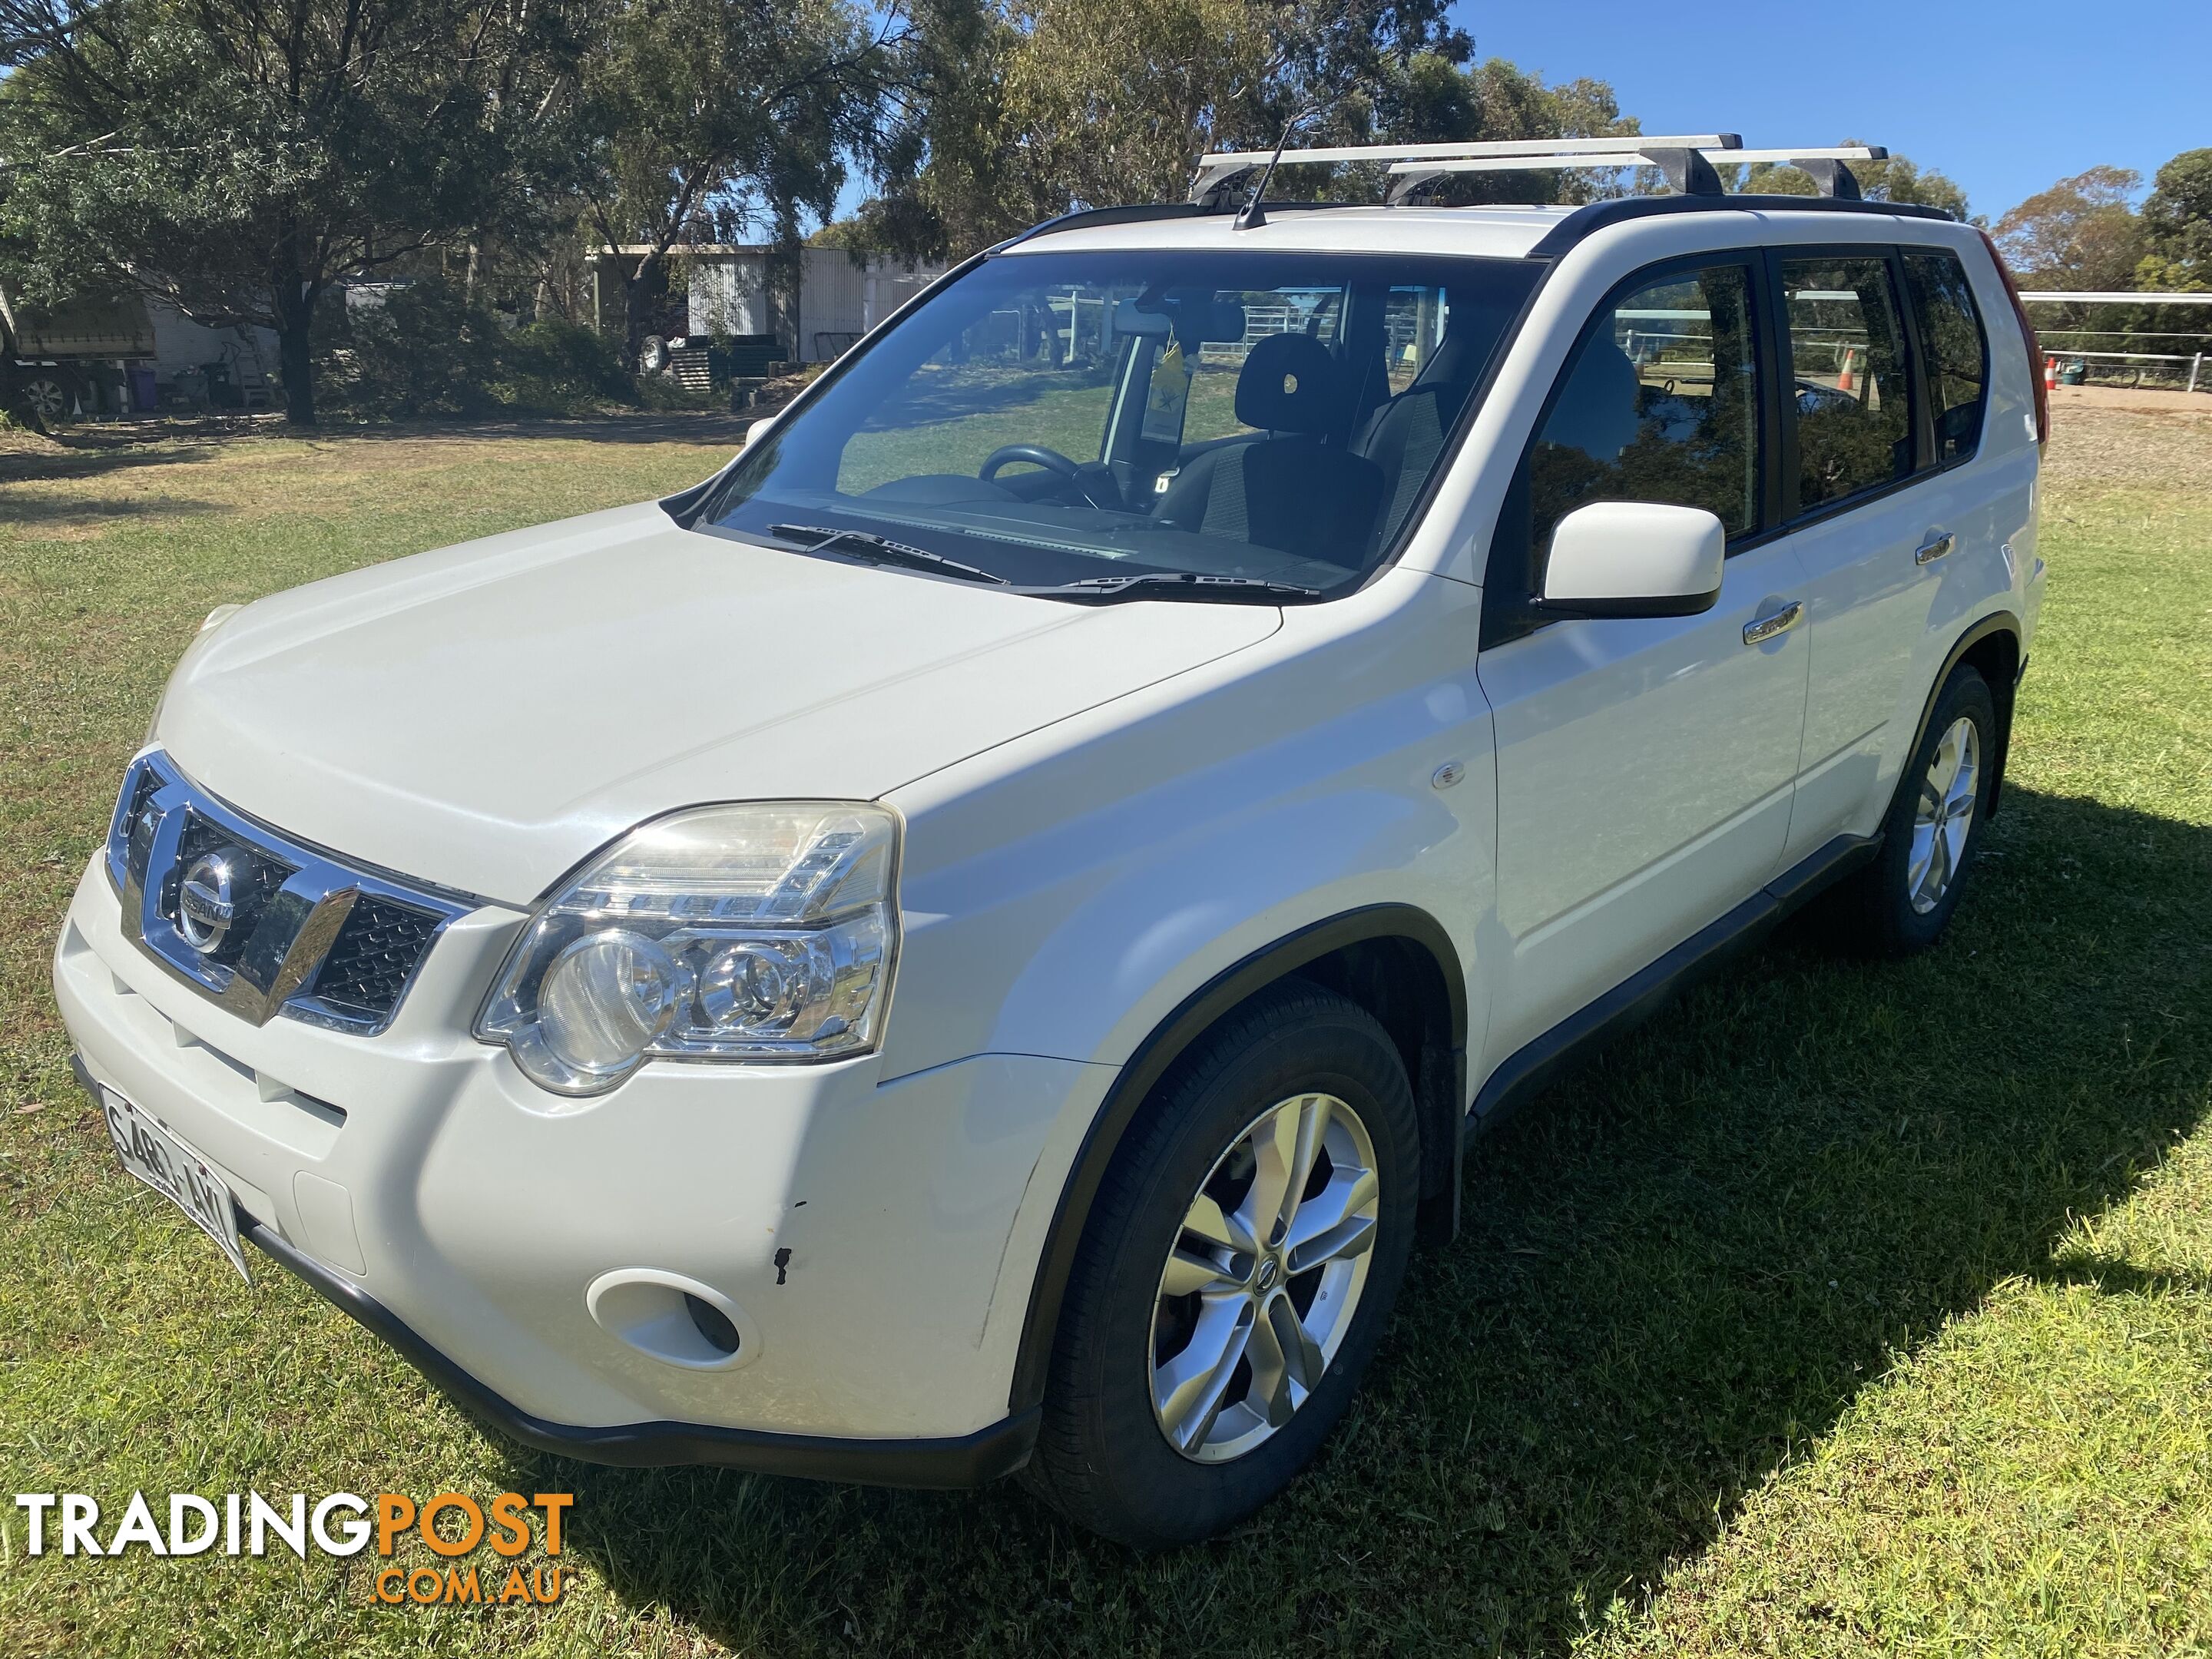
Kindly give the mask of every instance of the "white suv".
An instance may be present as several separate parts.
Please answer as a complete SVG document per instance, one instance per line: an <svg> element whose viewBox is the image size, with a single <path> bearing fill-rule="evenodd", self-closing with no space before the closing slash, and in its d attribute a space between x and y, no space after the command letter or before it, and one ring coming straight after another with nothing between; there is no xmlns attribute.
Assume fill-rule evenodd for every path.
<svg viewBox="0 0 2212 1659"><path fill-rule="evenodd" d="M681 495L359 570L212 617L183 658L72 905L54 963L58 1002L126 1165L178 1199L245 1268L242 1237L387 1338L466 1407L529 1444L608 1463L693 1462L914 1486L971 1486L1018 1469L1080 1522L1141 1545L1207 1536L1256 1508L1312 1458L1374 1355L1413 1246L1453 1237L1462 1148L1567 1058L1815 893L1845 939L1892 954L1936 939L1996 793L2041 589L2034 543L2042 405L2033 341L1987 240L1934 212L1832 197L1723 196L1691 189L1569 209L1191 204L1073 214L965 264L873 333L706 483Z"/></svg>

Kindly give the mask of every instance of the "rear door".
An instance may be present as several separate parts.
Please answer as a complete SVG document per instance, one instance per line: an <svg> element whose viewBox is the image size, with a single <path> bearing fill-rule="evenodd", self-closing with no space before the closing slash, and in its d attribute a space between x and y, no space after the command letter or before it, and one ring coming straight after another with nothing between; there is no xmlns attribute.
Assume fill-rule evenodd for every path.
<svg viewBox="0 0 2212 1659"><path fill-rule="evenodd" d="M1803 763L1787 858L1805 858L1837 836L1871 834L1887 803L1929 691L1923 641L1944 622L1946 577L1997 557L1995 523L1965 471L1979 440L1988 350L1962 267L1947 250L1859 246L1775 249L1770 262L1790 380L1782 429L1782 502L1791 545L1809 580L1811 664Z"/></svg>
<svg viewBox="0 0 2212 1659"><path fill-rule="evenodd" d="M1766 532L1774 410L1766 375L1764 264L1756 253L1723 253L1669 263L1630 278L1600 307L1554 387L1501 516L1486 583L1480 678L1495 712L1498 797L1498 907L1515 957L1511 972L1498 975L1493 1053L1507 1054L1596 998L1752 894L1778 868L1785 842L1803 720L1808 655L1801 628L1747 645L1747 625L1786 615L1806 591L1794 551ZM1664 619L1515 621L1517 600L1540 590L1550 528L1571 508L1597 500L1656 501L1711 509L1729 529L1730 550L1719 603L1702 616Z"/></svg>

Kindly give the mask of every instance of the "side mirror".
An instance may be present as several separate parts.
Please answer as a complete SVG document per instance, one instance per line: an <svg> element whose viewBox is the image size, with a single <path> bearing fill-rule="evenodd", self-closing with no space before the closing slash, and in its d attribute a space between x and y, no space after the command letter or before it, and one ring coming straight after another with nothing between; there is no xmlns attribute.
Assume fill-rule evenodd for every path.
<svg viewBox="0 0 2212 1659"><path fill-rule="evenodd" d="M1717 515L1705 510L1658 503L1601 501L1586 504L1561 519L1554 529L1539 609L1546 615L1596 618L1680 617L1701 613L1715 605L1723 581L1725 530Z"/></svg>

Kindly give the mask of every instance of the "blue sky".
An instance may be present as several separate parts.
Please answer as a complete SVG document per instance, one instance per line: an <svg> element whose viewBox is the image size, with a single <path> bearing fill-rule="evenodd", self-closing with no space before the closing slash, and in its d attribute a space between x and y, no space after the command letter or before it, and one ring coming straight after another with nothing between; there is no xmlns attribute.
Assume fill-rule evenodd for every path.
<svg viewBox="0 0 2212 1659"><path fill-rule="evenodd" d="M1990 218L2057 179L2107 162L2149 174L2181 149L2212 145L2212 0L1863 0L1844 6L1726 4L1720 0L1520 0L1507 7L1463 3L1453 16L1474 36L1479 56L1506 58L1555 82L1586 76L1608 80L1647 133L1738 131L1749 146L1838 143L1845 136L1883 144L1959 181L1974 213ZM854 179L838 203L841 215L855 210L866 190Z"/></svg>
<svg viewBox="0 0 2212 1659"><path fill-rule="evenodd" d="M1882 144L1949 174L1966 189L1972 211L1992 217L2057 179L2107 162L2149 173L2180 149L2212 145L2212 0L2108 0L2063 5L2046 0L1921 0L1914 4L1784 5L1670 4L1637 0L1522 0L1510 6L1461 3L1454 17L1474 35L1479 55L1506 58L1555 82L1588 75L1609 81L1647 133L1739 131L1748 146L1838 143L1845 135Z"/></svg>

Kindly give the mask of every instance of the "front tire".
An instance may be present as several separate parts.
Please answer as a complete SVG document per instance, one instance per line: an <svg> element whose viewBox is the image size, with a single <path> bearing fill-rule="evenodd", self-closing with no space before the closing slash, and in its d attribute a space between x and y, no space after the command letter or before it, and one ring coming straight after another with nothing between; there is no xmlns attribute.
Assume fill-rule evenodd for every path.
<svg viewBox="0 0 2212 1659"><path fill-rule="evenodd" d="M1309 1464L1344 1411L1380 1339L1407 1264L1414 1231L1419 1160L1418 1119L1403 1065L1387 1033L1363 1008L1322 988L1294 980L1261 992L1177 1062L1132 1124L1094 1202L1064 1301L1028 1482L1078 1523L1133 1546L1149 1549L1200 1540L1236 1524L1279 1492Z"/></svg>
<svg viewBox="0 0 2212 1659"><path fill-rule="evenodd" d="M2000 745L1995 702L1978 671L1961 664L1944 683L1919 744L1908 762L1882 827L1883 842L1877 857L1837 888L1826 902L1832 934L1843 947L1862 955L1901 958L1934 945L1959 904L1970 859L1987 811L1992 766Z"/></svg>

